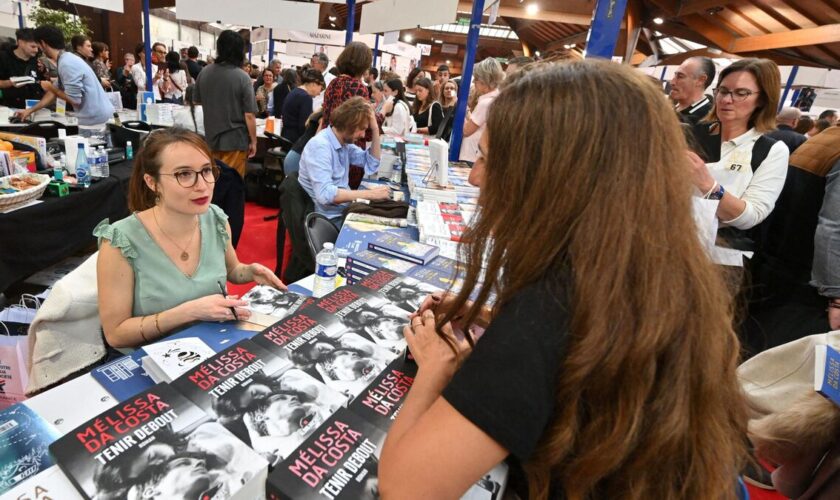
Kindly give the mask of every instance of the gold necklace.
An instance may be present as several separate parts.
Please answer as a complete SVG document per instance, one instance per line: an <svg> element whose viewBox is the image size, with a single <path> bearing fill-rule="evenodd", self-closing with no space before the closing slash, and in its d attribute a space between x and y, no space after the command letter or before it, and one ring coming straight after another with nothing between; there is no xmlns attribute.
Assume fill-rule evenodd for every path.
<svg viewBox="0 0 840 500"><path fill-rule="evenodd" d="M182 248L170 237L166 234L157 220L156 215L155 208L152 209L154 219L158 228L163 235L179 249L183 251L180 255L180 260L185 261L189 260L190 256L186 249ZM191 234L190 238L185 248L189 248L196 231L195 230L198 226L199 221L196 217L196 224L194 229Z"/></svg>

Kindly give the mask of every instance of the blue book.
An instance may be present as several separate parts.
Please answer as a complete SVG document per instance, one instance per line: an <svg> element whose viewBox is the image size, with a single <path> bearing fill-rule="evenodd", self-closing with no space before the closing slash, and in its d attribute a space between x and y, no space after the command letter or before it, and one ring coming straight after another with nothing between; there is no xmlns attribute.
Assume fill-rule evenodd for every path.
<svg viewBox="0 0 840 500"><path fill-rule="evenodd" d="M817 345L815 355L815 364L814 387L816 391L840 407L840 353L832 347L827 345Z"/></svg>
<svg viewBox="0 0 840 500"><path fill-rule="evenodd" d="M427 267L430 267L448 274L454 276L457 271L465 272L465 265L453 259L442 256L438 256L427 264Z"/></svg>
<svg viewBox="0 0 840 500"><path fill-rule="evenodd" d="M440 249L435 246L426 244L394 234L382 232L373 239L368 242L369 249L415 264L422 265L426 265L433 259L438 256Z"/></svg>
<svg viewBox="0 0 840 500"><path fill-rule="evenodd" d="M383 232L399 235L413 241L419 240L419 229L415 226L411 226L403 228L384 226L377 224L372 224L356 221L346 221L343 225L335 244L335 249L342 249L346 250L350 253L354 253L359 251L368 249L368 243L374 239L378 233Z"/></svg>
<svg viewBox="0 0 840 500"><path fill-rule="evenodd" d="M0 412L0 465L0 494L5 493L16 485L54 465L53 460L49 453L49 447L59 436L58 431L36 414L33 410L22 404L16 404Z"/></svg>
<svg viewBox="0 0 840 500"><path fill-rule="evenodd" d="M92 370L91 375L116 399L121 402L126 400L137 394L154 386L155 382L142 366L142 358L148 354L141 348L131 354L115 360ZM227 323L220 323L202 322L186 328L159 340L166 341L195 337L201 340L217 353L223 349L233 345L241 340L253 337L258 332L238 329Z"/></svg>
<svg viewBox="0 0 840 500"><path fill-rule="evenodd" d="M381 268L402 274L406 273L418 266L400 258L370 250L364 250L347 256L346 267L353 270L358 274L368 274Z"/></svg>

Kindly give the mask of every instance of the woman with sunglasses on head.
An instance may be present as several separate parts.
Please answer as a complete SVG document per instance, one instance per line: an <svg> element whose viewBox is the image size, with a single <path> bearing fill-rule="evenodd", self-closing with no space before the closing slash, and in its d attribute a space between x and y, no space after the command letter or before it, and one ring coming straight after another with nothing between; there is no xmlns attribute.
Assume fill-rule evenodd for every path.
<svg viewBox="0 0 840 500"><path fill-rule="evenodd" d="M254 282L285 289L283 284L265 265L240 263L231 242L231 230L223 211L210 203L218 171L206 142L194 132L176 128L150 134L138 154L129 187L129 205L132 215L112 224L105 220L93 231L100 241L97 275L100 317L106 342L112 348L132 348L147 344L186 324L196 321L223 321L248 318L247 304L235 296L223 297L221 288L227 280L237 284Z"/></svg>
<svg viewBox="0 0 840 500"><path fill-rule="evenodd" d="M739 232L753 228L769 216L783 187L787 173L789 153L785 144L762 135L776 128L776 117L780 96L780 73L775 63L767 59L747 58L735 62L721 71L715 94L714 108L708 117L695 127L695 135L711 161L707 164L696 154L688 153L691 160L694 183L701 195L710 199L721 200L716 214L723 225L732 227L724 234L733 246L749 245L748 241L739 236Z"/></svg>

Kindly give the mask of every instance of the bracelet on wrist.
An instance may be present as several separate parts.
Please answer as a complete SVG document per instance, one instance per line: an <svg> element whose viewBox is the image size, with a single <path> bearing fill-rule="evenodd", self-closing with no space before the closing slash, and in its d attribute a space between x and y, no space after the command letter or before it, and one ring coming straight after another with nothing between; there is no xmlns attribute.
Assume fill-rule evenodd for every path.
<svg viewBox="0 0 840 500"><path fill-rule="evenodd" d="M710 195L718 188L719 184L715 181L713 185L703 196L704 199L709 199Z"/></svg>
<svg viewBox="0 0 840 500"><path fill-rule="evenodd" d="M146 337L144 333L143 327L143 323L146 317L145 316L141 316L140 320L140 324L139 328L141 337L145 343L149 343L149 341Z"/></svg>

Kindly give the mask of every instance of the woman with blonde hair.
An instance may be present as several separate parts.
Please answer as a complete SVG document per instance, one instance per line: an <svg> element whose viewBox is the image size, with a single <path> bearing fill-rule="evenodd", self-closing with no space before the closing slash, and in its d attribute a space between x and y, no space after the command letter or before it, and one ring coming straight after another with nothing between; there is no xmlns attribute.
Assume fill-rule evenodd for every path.
<svg viewBox="0 0 840 500"><path fill-rule="evenodd" d="M475 92L478 96L476 106L466 117L463 128L463 138L460 151L460 161L476 162L479 152L478 144L485 129L489 111L494 99L499 95L499 87L503 82L505 75L499 62L493 58L487 58L475 66L473 76L473 85Z"/></svg>
<svg viewBox="0 0 840 500"><path fill-rule="evenodd" d="M502 90L491 110L477 165L485 169L477 214L462 241L467 258L463 288L457 293L428 297L404 332L419 369L405 403L386 439L380 460L379 483L382 499L457 498L497 463L506 459L511 466L511 487L523 498L697 500L735 498L737 476L746 456L746 408L736 374L740 344L732 328L731 301L720 273L709 260L693 227L690 174L685 142L676 116L655 86L633 68L602 61L581 61L537 68ZM498 295L492 309L486 308L491 292ZM487 327L477 340L473 325Z"/></svg>

